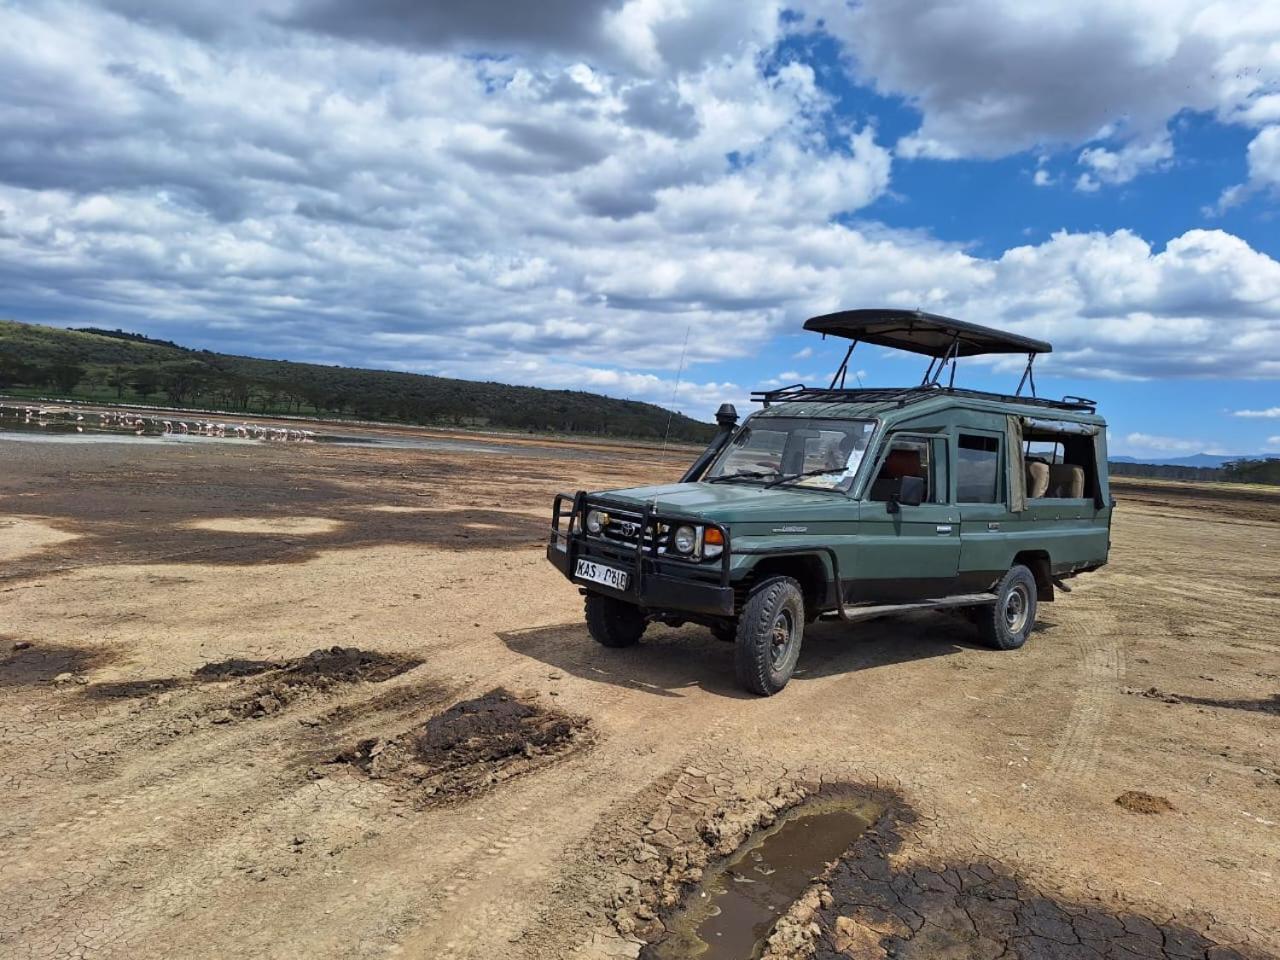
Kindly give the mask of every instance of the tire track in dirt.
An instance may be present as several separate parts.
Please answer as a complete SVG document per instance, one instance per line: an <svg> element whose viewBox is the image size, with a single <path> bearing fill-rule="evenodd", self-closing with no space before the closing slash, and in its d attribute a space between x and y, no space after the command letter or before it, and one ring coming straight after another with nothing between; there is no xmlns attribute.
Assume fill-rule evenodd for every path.
<svg viewBox="0 0 1280 960"><path fill-rule="evenodd" d="M1064 792L1092 779L1099 763L1103 734L1109 722L1126 670L1126 653L1116 630L1116 620L1102 605L1105 599L1082 596L1062 620L1075 653L1077 687L1068 716L1043 778Z"/></svg>

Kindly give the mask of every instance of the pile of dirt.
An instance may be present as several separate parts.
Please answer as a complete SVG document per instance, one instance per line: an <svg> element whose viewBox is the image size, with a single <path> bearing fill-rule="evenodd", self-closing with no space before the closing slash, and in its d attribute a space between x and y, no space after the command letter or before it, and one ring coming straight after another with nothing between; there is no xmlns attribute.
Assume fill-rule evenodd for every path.
<svg viewBox="0 0 1280 960"><path fill-rule="evenodd" d="M369 738L336 756L335 761L350 764L372 778L410 785L424 803L444 803L469 797L494 784L533 770L584 746L589 739L587 720L540 706L531 698L521 698L500 687L479 697L457 703L420 726L391 739Z"/></svg>
<svg viewBox="0 0 1280 960"><path fill-rule="evenodd" d="M419 659L353 648L335 647L316 649L305 656L279 661L235 658L201 665L188 677L171 677L90 684L85 689L86 695L96 698L140 698L177 690L191 690L206 684L231 684L233 689L253 685L252 691L205 706L197 712L210 714L216 722L267 716L301 697L326 692L337 686L360 682L381 683L421 665Z"/></svg>
<svg viewBox="0 0 1280 960"><path fill-rule="evenodd" d="M252 660L240 658L232 658L226 660L205 664L193 671L192 676L195 680L212 682L221 681L256 675L273 670L282 669L287 665L278 661L262 660Z"/></svg>
<svg viewBox="0 0 1280 960"><path fill-rule="evenodd" d="M1143 814L1157 814L1171 811L1175 809L1170 801L1163 797L1153 795L1140 791L1126 791L1115 799L1115 803L1128 811Z"/></svg>
<svg viewBox="0 0 1280 960"><path fill-rule="evenodd" d="M227 708L232 717L243 719L271 715L301 697L327 692L334 686L359 682L380 683L406 672L421 664L421 660L352 648L334 647L326 649L318 649L303 657L288 661L273 670L265 670L258 673L271 673L254 691L233 701ZM257 668L259 661L227 661L242 670Z"/></svg>

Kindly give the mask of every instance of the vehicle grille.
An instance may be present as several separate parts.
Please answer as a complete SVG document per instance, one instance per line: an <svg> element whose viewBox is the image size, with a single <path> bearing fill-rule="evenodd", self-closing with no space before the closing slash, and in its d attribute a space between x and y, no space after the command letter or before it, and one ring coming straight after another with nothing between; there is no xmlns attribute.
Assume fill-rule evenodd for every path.
<svg viewBox="0 0 1280 960"><path fill-rule="evenodd" d="M609 514L611 522L598 534L588 534L589 538L620 546L635 547L643 525L643 518L642 514L616 510L607 506L595 507ZM644 545L647 552L653 549L654 529L652 524L644 534ZM665 553L670 534L666 532L659 532L657 545L659 553Z"/></svg>

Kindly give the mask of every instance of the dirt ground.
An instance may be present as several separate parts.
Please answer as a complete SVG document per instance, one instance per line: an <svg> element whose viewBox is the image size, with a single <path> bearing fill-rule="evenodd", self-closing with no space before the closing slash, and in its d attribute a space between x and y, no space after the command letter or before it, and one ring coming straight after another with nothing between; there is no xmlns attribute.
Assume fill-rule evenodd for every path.
<svg viewBox="0 0 1280 960"><path fill-rule="evenodd" d="M286 445L0 444L0 957L588 958L638 955L710 862L804 796L842 788L880 798L884 817L781 921L768 956L943 957L1264 957L1280 954L1280 498L1237 490L1119 482L1112 564L1042 609L1033 641L1016 653L986 651L962 619L935 613L808 630L797 676L780 697L755 699L735 688L730 649L701 628L651 628L640 647L606 651L588 639L577 593L542 557L551 495L677 477L685 457L615 444L518 454Z"/></svg>

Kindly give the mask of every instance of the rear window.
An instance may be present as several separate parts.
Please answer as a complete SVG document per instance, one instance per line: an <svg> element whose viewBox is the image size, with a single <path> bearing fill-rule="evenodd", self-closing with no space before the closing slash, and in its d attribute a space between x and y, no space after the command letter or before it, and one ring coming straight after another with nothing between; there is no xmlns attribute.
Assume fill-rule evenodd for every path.
<svg viewBox="0 0 1280 960"><path fill-rule="evenodd" d="M998 438L976 435L960 434L958 441L958 455L956 467L957 479L957 501L963 503L993 503L997 501L1000 451Z"/></svg>

